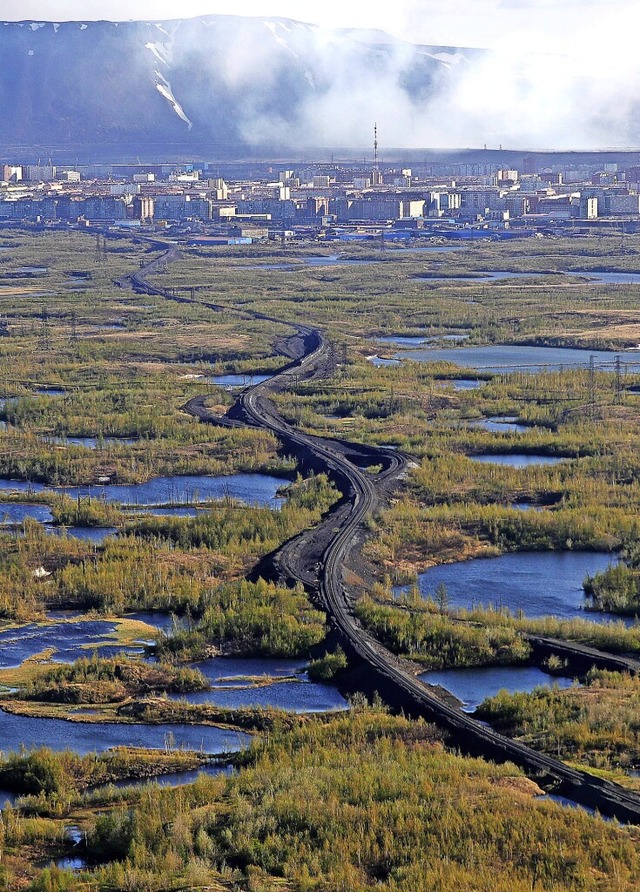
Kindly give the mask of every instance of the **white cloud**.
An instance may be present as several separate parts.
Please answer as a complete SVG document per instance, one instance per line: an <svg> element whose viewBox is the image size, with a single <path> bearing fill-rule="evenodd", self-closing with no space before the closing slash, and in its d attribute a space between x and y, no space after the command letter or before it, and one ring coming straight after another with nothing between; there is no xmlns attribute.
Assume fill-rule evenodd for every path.
<svg viewBox="0 0 640 892"><path fill-rule="evenodd" d="M377 4L360 0L263 0L184 0L178 5L171 0L25 0L3 0L0 17L7 20L26 19L53 21L110 19L115 20L158 19L218 14L254 16L280 16L330 27L366 27L380 29L408 40L433 44L485 47L504 46L505 41L517 40L522 48L555 51L580 41L583 33L598 34L601 27L615 22L618 31L625 32L625 17L638 10L636 0L397 0L392 4Z"/></svg>
<svg viewBox="0 0 640 892"><path fill-rule="evenodd" d="M281 16L334 28L353 27L379 28L411 42L456 47L490 47L497 51L482 62L475 60L447 97L413 106L399 83L407 65L407 49L398 46L393 66L379 73L349 68L327 32L320 60L320 77L326 88L315 90L295 122L265 114L259 106L241 109L248 139L278 138L283 144L369 145L372 121L377 118L385 145L447 147L489 144L525 148L594 148L629 145L638 139L636 86L640 81L640 63L632 23L638 0L397 0L392 4L377 4L355 0L217 0L185 0L180 4L155 0L2 0L1 18L43 21L139 18L149 20L215 14ZM229 47L222 63L229 84L237 87L275 77L278 70L267 63L278 42L273 36L271 42Z"/></svg>

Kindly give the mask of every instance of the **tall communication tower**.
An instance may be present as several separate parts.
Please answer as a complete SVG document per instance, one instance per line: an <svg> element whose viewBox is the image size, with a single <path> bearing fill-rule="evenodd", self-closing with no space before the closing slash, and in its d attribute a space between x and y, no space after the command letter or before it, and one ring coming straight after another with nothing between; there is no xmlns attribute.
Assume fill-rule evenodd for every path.
<svg viewBox="0 0 640 892"><path fill-rule="evenodd" d="M374 155L373 159L374 163L374 169L377 170L378 168L378 149L377 126L377 121L374 124Z"/></svg>
<svg viewBox="0 0 640 892"><path fill-rule="evenodd" d="M376 121L374 124L374 151L373 162L372 183L374 186L382 184L382 176L379 169L378 140L377 123Z"/></svg>

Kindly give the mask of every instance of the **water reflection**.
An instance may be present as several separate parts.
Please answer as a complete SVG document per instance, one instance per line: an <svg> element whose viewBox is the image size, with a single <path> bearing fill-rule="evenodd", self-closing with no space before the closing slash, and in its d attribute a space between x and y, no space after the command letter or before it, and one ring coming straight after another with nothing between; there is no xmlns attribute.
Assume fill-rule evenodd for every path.
<svg viewBox="0 0 640 892"><path fill-rule="evenodd" d="M494 696L502 689L510 693L529 692L538 687L550 687L568 688L574 683L570 678L552 676L533 666L499 666L444 670L431 670L420 675L420 679L429 685L440 685L459 699L465 712L473 712L486 699Z"/></svg>
<svg viewBox="0 0 640 892"><path fill-rule="evenodd" d="M604 571L612 563L617 563L616 555L604 552L568 551L547 551L543 552L519 552L506 554L493 558L477 559L431 567L417 577L419 588L424 596L432 595L441 582L446 586L448 601L451 607L470 609L476 606L490 606L509 609L514 614L522 610L527 617L556 616L563 619L584 618L597 622L606 622L615 618L611 615L585 611L585 600L582 585L585 576ZM402 587L395 591L407 591L409 587Z"/></svg>

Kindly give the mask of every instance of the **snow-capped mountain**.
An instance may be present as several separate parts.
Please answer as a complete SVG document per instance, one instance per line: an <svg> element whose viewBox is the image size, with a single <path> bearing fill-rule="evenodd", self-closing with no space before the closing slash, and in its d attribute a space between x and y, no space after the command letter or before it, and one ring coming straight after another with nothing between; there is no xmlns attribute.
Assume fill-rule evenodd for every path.
<svg viewBox="0 0 640 892"><path fill-rule="evenodd" d="M64 148L109 148L138 152L155 147L170 146L222 152L247 146L370 145L376 119L388 145L432 144L428 137L433 121L426 120L435 100L440 105L485 54L479 50L411 45L375 31L326 29L289 20L215 16L194 19L151 22L0 22L0 147L49 146Z"/></svg>

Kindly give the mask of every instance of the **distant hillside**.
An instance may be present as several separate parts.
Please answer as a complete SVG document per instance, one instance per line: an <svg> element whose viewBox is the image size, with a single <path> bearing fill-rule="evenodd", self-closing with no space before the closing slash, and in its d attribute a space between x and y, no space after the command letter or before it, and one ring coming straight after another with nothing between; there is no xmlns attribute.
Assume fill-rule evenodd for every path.
<svg viewBox="0 0 640 892"><path fill-rule="evenodd" d="M407 45L382 33L363 30L332 31L287 20L216 16L166 22L0 23L0 146L3 150L31 146L77 149L112 148L123 154L170 146L224 155L249 147L325 145L368 145L372 140L373 121L377 118L387 145L433 144L427 139L416 143L416 129L428 136L431 126L425 111L446 97L486 54L479 50Z"/></svg>

